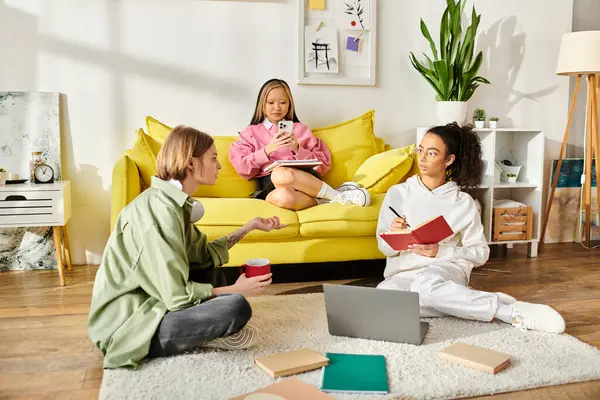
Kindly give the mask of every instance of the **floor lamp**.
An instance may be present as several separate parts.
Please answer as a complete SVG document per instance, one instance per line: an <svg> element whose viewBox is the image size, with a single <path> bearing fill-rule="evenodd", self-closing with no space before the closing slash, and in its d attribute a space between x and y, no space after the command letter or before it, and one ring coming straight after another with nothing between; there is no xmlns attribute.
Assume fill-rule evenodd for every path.
<svg viewBox="0 0 600 400"><path fill-rule="evenodd" d="M584 170L585 180L583 184L583 207L585 214L585 244L590 248L591 234L591 208L592 158L596 158L596 179L597 201L600 201L600 140L598 126L598 94L596 88L599 83L597 74L600 74L600 31L584 31L565 34L562 38L558 60L557 75L573 76L577 77L559 158L556 168L543 224L541 239L543 243L554 195L566 149L570 127L582 77L587 79L587 96L585 142L585 159Z"/></svg>

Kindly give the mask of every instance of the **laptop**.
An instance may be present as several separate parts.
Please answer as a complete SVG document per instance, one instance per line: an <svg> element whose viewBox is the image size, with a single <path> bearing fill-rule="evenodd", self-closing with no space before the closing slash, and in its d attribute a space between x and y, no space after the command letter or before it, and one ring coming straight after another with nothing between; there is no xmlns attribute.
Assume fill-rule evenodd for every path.
<svg viewBox="0 0 600 400"><path fill-rule="evenodd" d="M364 287L330 284L324 283L323 287L329 333L332 335L413 344L417 345L421 344L429 327L429 323L420 321L419 295L415 292L380 289Z"/></svg>

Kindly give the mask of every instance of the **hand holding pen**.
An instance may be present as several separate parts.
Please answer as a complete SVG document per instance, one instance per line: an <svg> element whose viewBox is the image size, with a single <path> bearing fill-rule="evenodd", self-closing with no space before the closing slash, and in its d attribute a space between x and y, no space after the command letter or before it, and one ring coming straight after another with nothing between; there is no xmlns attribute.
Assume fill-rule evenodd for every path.
<svg viewBox="0 0 600 400"><path fill-rule="evenodd" d="M389 209L398 217L393 219L390 228L391 231L395 231L404 230L411 227L410 226L406 221L406 219L404 216L400 216L390 205Z"/></svg>

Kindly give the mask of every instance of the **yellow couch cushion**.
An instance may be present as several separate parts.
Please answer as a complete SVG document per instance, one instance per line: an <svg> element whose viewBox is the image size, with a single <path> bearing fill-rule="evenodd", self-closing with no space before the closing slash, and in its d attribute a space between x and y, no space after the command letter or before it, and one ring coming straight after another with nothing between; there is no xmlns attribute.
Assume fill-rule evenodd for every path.
<svg viewBox="0 0 600 400"><path fill-rule="evenodd" d="M299 226L297 214L293 211L280 208L264 201L256 199L210 198L196 198L204 205L205 211L205 216L195 225L211 239L224 236L233 232L255 217L265 217L278 216L282 224L287 224L288 226L279 230L274 230L270 232L253 231L246 236L244 240L265 240L290 238L298 236Z"/></svg>
<svg viewBox="0 0 600 400"><path fill-rule="evenodd" d="M357 170L352 180L358 183L372 193L386 193L389 188L398 183L410 172L413 165L413 160L412 152L415 146L412 145L401 148L389 150L369 157Z"/></svg>
<svg viewBox="0 0 600 400"><path fill-rule="evenodd" d="M157 171L156 164L156 157L162 144L155 140L144 132L142 128L135 131L135 140L133 146L125 153L135 164L140 172L140 176L146 188L151 185L151 177L156 175Z"/></svg>
<svg viewBox="0 0 600 400"><path fill-rule="evenodd" d="M170 132L172 128L163 123L156 119L150 116L146 116L146 125L148 133L151 137L160 142L163 143Z"/></svg>
<svg viewBox="0 0 600 400"><path fill-rule="evenodd" d="M367 207L359 207L352 205L344 205L336 203L329 203L323 204L296 212L300 223L300 235L304 237L338 237L371 236L375 236L379 213L385 194L375 194L371 196L371 205Z"/></svg>
<svg viewBox="0 0 600 400"><path fill-rule="evenodd" d="M332 165L328 172L323 176L323 180L335 188L346 181L351 180L359 166L370 157L378 152L378 145L373 131L374 119L374 109L356 118L334 125L327 127L314 129L313 133L325 142L332 155Z"/></svg>
<svg viewBox="0 0 600 400"><path fill-rule="evenodd" d="M258 189L258 182L255 180L248 181L239 176L229 160L229 146L238 138L235 136L213 136L214 141L217 152L217 157L222 167L220 171L216 184L211 186L205 185L199 187L194 193L194 197L213 197L236 198L247 198ZM172 128L152 117L146 117L146 122L149 133L154 139L163 143Z"/></svg>

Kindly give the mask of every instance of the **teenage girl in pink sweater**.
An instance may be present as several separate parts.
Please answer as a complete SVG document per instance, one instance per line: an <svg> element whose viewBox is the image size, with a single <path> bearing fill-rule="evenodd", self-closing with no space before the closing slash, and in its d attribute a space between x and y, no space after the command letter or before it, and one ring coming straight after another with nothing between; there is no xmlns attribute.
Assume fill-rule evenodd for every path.
<svg viewBox="0 0 600 400"><path fill-rule="evenodd" d="M231 145L229 153L229 160L240 176L247 180L258 179L260 189L252 197L265 200L284 209L301 210L325 202L335 201L340 203L367 206L371 203L368 191L353 182L346 182L335 190L320 179L331 166L331 153L323 141L315 136L308 127L300 122L296 116L294 104L289 86L283 80L271 79L264 84L259 92L253 117L249 126L241 132L240 138ZM313 168L303 168L278 167L269 173L264 172L264 168L276 160L297 160L317 158L323 164ZM293 122L292 134L284 133L278 136L278 123L284 120Z"/></svg>

